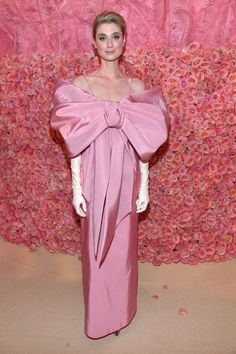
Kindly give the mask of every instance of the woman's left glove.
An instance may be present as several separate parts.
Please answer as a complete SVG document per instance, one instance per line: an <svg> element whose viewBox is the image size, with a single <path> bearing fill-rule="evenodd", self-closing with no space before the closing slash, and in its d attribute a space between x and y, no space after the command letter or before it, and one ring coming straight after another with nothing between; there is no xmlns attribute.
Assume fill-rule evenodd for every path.
<svg viewBox="0 0 236 354"><path fill-rule="evenodd" d="M148 190L149 180L149 162L144 163L141 161L139 161L140 170L141 174L141 181L139 193L138 198L136 202L136 206L137 206L136 212L139 213L145 211L148 205L149 201L149 194Z"/></svg>

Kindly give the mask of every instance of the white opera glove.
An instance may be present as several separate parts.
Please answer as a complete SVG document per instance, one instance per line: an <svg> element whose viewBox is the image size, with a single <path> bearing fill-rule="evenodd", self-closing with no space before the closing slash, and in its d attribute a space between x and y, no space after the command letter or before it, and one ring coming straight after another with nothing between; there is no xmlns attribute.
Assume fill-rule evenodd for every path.
<svg viewBox="0 0 236 354"><path fill-rule="evenodd" d="M86 202L82 194L82 189L80 177L80 171L81 157L79 154L77 157L73 158L70 159L72 176L72 182L73 198L73 202L72 202L77 214L78 214L82 217L86 216L87 207L86 209Z"/></svg>
<svg viewBox="0 0 236 354"><path fill-rule="evenodd" d="M149 194L148 190L149 178L149 162L143 163L143 162L139 160L139 163L141 175L141 181L139 193L138 198L136 202L137 209L136 212L139 213L145 211L148 205L149 201Z"/></svg>

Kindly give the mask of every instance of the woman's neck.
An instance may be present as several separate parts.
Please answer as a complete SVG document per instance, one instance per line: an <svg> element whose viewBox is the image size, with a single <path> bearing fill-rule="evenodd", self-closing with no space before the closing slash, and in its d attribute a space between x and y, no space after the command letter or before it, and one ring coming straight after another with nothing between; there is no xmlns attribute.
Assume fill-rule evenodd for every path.
<svg viewBox="0 0 236 354"><path fill-rule="evenodd" d="M105 60L101 58L101 63L100 67L96 72L98 76L107 77L105 78L112 79L122 77L124 76L121 71L119 67L118 60L109 62L110 61L105 61Z"/></svg>

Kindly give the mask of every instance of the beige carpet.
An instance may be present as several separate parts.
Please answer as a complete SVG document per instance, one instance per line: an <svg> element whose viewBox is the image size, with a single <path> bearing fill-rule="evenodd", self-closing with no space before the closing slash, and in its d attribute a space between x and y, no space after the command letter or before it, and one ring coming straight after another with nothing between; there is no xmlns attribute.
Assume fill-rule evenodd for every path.
<svg viewBox="0 0 236 354"><path fill-rule="evenodd" d="M30 252L22 245L13 245L0 239L0 354L143 354L236 354L236 259L219 263L205 263L192 266L179 263L175 264L156 266L146 263L139 263L139 278L138 311L130 325L121 331L118 337L112 335L96 340L89 339L84 333L83 324L83 318L84 314L81 279L81 265L76 256L49 253L42 248L34 253Z"/></svg>

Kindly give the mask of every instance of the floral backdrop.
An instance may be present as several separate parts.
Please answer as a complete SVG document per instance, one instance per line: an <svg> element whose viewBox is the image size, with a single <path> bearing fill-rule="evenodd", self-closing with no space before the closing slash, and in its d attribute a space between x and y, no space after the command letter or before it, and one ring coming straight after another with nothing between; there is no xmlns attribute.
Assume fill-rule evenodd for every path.
<svg viewBox="0 0 236 354"><path fill-rule="evenodd" d="M208 261L222 261L236 256L236 193L235 182L236 178L235 149L236 127L236 47L231 45L208 49L195 41L182 48L163 46L152 49L140 46L135 49L127 49L121 66L127 73L143 79L148 87L161 84L169 111L171 122L169 139L152 158L150 165L150 204L148 210L139 216L138 256L140 261L156 264L178 262L193 264ZM49 114L54 83L57 78L69 80L76 75L89 72L97 66L97 58L91 54L79 54L77 50L64 53L28 53L5 55L0 58L0 113L1 117L0 136L0 174L1 182L0 217L1 237L10 242L27 246L31 252L41 246L53 253L57 251L77 255L80 260L80 230L79 219L72 207L71 180L69 163L61 137L49 127Z"/></svg>

